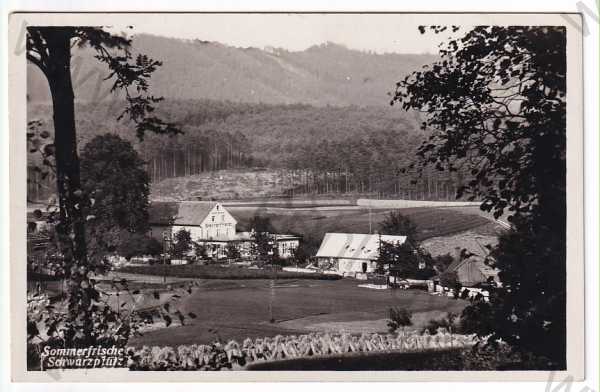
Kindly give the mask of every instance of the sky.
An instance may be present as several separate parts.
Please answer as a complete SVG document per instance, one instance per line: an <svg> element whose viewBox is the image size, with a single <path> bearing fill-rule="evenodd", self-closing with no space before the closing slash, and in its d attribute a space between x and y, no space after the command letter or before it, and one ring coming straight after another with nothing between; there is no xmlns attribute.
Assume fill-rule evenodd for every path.
<svg viewBox="0 0 600 392"><path fill-rule="evenodd" d="M132 30L124 30L133 33L147 33L170 37L215 41L232 46L263 48L269 46L282 48L292 51L300 51L317 44L332 42L354 49L379 53L437 53L439 42L447 40L448 34L437 35L432 33L420 34L417 28L419 24L433 24L437 22L430 16L399 14L200 14L174 15L164 14L150 18L137 20Z"/></svg>

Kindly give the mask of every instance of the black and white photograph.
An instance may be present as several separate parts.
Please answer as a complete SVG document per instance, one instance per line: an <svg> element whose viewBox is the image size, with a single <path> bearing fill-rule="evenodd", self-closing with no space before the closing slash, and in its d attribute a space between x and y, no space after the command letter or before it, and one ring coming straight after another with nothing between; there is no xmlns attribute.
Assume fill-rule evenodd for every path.
<svg viewBox="0 0 600 392"><path fill-rule="evenodd" d="M23 48L10 71L18 73L24 90L11 92L19 102L18 144L11 144L13 170L23 175L15 215L21 230L11 231L24 245L11 259L11 297L22 310L12 322L19 334L12 347L25 377L111 370L123 378L176 371L191 379L229 371L231 380L282 374L368 374L373 371L441 380L466 374L500 380L513 373L525 378L556 371L581 377L583 364L582 86L581 15L531 14L274 13L130 14L12 15L11 39Z"/></svg>

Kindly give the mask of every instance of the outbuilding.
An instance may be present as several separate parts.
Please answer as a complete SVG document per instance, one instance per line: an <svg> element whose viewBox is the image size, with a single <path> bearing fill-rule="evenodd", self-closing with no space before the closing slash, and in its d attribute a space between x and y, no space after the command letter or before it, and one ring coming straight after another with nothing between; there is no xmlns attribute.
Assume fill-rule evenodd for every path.
<svg viewBox="0 0 600 392"><path fill-rule="evenodd" d="M377 234L335 233L326 233L318 251L315 257L320 268L325 269L334 270L345 276L354 276L367 273L374 272L376 268L376 261L379 257L380 246L382 242L393 243L399 245L403 244L406 240L406 236L381 235Z"/></svg>

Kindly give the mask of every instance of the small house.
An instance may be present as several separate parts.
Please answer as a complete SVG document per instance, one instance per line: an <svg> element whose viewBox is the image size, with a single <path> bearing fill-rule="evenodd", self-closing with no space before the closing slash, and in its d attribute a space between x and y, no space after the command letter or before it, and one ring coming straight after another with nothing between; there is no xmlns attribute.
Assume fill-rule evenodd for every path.
<svg viewBox="0 0 600 392"><path fill-rule="evenodd" d="M376 268L376 261L379 257L379 251L381 242L403 244L406 240L406 236L399 236L372 234L336 233L326 233L318 251L315 257L319 266L324 269L332 269L343 275L356 276L356 274L374 272Z"/></svg>

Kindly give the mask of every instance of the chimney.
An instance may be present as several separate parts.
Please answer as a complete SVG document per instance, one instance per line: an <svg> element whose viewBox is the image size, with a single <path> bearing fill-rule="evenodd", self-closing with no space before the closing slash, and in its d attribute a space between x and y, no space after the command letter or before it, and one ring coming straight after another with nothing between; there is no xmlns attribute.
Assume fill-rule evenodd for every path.
<svg viewBox="0 0 600 392"><path fill-rule="evenodd" d="M454 248L454 253L453 257L457 260L461 260L461 248L457 246L457 247Z"/></svg>

